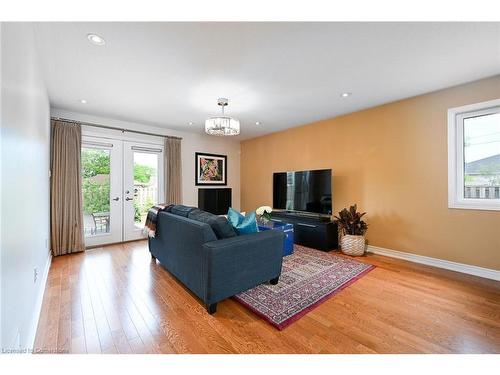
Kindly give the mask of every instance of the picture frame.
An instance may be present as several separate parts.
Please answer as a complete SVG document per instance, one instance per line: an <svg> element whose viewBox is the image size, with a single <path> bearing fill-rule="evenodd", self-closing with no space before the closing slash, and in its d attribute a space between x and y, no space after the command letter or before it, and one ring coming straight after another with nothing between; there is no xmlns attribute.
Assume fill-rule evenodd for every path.
<svg viewBox="0 0 500 375"><path fill-rule="evenodd" d="M227 186L227 155L211 154L209 153L195 152L195 186Z"/></svg>

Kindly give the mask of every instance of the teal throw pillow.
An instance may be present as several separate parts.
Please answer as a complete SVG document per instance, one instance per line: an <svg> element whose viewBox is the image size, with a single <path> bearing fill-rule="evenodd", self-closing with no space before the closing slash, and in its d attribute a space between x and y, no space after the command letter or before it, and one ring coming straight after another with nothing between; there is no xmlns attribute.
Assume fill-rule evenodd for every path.
<svg viewBox="0 0 500 375"><path fill-rule="evenodd" d="M248 213L244 216L236 210L229 208L228 215L228 220L235 230L238 235L254 233L258 233L258 229L255 212Z"/></svg>
<svg viewBox="0 0 500 375"><path fill-rule="evenodd" d="M242 214L230 207L228 211L227 218L230 224L235 228L244 217Z"/></svg>

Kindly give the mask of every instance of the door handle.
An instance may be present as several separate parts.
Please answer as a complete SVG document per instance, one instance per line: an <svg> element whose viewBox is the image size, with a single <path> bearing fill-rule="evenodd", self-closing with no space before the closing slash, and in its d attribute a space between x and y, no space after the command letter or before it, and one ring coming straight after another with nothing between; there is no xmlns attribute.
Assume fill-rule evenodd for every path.
<svg viewBox="0 0 500 375"><path fill-rule="evenodd" d="M120 198L118 197L112 199L115 201L119 201Z"/></svg>
<svg viewBox="0 0 500 375"><path fill-rule="evenodd" d="M133 200L133 198L128 197L124 200L129 201Z"/></svg>

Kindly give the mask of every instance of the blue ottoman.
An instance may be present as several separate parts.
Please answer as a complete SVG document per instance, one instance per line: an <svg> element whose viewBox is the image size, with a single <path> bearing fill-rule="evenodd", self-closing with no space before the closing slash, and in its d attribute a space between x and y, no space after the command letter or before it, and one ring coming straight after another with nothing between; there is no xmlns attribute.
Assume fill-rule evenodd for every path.
<svg viewBox="0 0 500 375"><path fill-rule="evenodd" d="M258 221L258 225L259 231L272 230L278 230L283 231L285 235L283 251L283 256L289 255L293 253L294 237L294 233L293 224L281 222L271 220L265 223Z"/></svg>

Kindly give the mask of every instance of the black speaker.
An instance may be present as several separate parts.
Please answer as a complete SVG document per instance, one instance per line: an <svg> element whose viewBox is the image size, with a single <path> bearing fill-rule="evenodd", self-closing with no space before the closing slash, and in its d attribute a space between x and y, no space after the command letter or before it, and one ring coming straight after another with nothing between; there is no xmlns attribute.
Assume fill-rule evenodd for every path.
<svg viewBox="0 0 500 375"><path fill-rule="evenodd" d="M222 215L227 214L229 208L232 204L232 188L198 188L198 208L211 213L218 215Z"/></svg>

